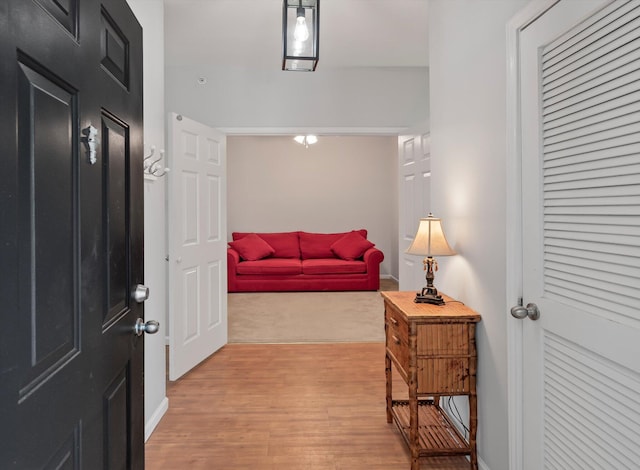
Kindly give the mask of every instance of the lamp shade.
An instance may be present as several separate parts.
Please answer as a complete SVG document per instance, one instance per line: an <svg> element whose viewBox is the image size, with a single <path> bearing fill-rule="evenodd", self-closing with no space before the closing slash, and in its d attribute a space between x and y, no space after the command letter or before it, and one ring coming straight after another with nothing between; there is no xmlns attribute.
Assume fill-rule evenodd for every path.
<svg viewBox="0 0 640 470"><path fill-rule="evenodd" d="M430 257L435 256L444 256L455 255L456 253L449 245L446 239L442 226L440 218L436 218L429 214L428 218L421 218L417 232L413 241L405 253Z"/></svg>
<svg viewBox="0 0 640 470"><path fill-rule="evenodd" d="M319 58L319 0L283 0L283 53L282 70L293 71L315 71Z"/></svg>

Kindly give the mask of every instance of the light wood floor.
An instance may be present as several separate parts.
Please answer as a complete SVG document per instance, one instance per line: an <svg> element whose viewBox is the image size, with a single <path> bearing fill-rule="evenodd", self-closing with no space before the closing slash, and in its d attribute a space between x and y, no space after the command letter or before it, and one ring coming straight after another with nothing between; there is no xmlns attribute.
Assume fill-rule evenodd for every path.
<svg viewBox="0 0 640 470"><path fill-rule="evenodd" d="M410 456L395 425L386 423L385 406L384 345L376 343L339 344L229 344L180 380L168 385L169 410L146 445L146 470L187 468L191 469L224 470L250 469L265 470L410 470ZM422 468L436 470L468 469L469 465L464 458L440 458L424 464ZM394 395L405 389L400 378L396 377Z"/></svg>

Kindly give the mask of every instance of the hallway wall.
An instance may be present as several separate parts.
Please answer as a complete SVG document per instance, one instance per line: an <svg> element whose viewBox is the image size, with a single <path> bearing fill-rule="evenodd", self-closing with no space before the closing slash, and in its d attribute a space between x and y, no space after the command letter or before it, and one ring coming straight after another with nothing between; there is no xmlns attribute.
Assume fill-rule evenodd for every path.
<svg viewBox="0 0 640 470"><path fill-rule="evenodd" d="M483 315L477 333L479 362L478 375L479 421L478 444L479 454L487 468L497 470L508 469L507 344L507 327L508 311L506 287L506 171L507 165L506 142L506 22L525 4L526 0L431 0L429 5L432 162L432 199L435 212L441 217L449 242L459 255L441 259L436 279L437 287ZM465 411L466 404L458 407Z"/></svg>

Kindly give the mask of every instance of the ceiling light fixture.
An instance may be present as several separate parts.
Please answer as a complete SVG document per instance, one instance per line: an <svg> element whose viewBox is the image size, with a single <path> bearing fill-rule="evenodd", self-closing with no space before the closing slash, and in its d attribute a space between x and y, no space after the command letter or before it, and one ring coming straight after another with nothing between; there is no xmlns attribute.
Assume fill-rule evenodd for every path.
<svg viewBox="0 0 640 470"><path fill-rule="evenodd" d="M319 11L319 0L283 0L283 55L282 70L293 71L315 71L318 63Z"/></svg>
<svg viewBox="0 0 640 470"><path fill-rule="evenodd" d="M303 136L304 135L300 135L295 137L294 136L294 140L300 144L304 145L306 149L307 148L311 145L315 144L318 140L317 136L313 135L309 135Z"/></svg>

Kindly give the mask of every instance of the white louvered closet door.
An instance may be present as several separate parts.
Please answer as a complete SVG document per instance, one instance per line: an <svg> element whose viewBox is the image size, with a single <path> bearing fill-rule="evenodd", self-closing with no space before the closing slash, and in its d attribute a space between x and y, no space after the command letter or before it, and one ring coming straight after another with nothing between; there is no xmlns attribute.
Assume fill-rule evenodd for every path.
<svg viewBox="0 0 640 470"><path fill-rule="evenodd" d="M522 81L523 301L537 304L541 315L538 321L523 320L524 469L549 469L640 470L640 1L562 0L522 32L520 45Z"/></svg>

